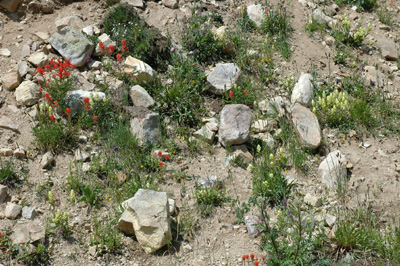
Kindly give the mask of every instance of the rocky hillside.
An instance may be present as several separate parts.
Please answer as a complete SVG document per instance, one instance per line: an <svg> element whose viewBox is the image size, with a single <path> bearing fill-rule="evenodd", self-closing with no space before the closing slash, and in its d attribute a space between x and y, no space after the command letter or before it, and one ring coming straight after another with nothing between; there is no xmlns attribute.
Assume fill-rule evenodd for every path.
<svg viewBox="0 0 400 266"><path fill-rule="evenodd" d="M367 0L205 1L163 0L158 2L138 0L66 1L47 0L0 0L0 265L366 265L400 265L400 147L398 140L400 129L400 2L396 0Z"/></svg>

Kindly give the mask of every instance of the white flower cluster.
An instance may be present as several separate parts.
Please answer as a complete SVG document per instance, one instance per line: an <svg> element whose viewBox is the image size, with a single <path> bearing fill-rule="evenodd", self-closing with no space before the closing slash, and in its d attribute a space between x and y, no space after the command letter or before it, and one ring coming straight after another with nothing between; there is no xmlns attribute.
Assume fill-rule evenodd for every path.
<svg viewBox="0 0 400 266"><path fill-rule="evenodd" d="M316 113L317 111L317 107L320 107L325 114L328 114L333 115L337 112L339 111L340 112L348 110L349 107L348 96L346 92L340 92L336 89L335 91L327 96L324 91L322 96L323 97L319 96L317 102L313 101L312 100L313 112Z"/></svg>

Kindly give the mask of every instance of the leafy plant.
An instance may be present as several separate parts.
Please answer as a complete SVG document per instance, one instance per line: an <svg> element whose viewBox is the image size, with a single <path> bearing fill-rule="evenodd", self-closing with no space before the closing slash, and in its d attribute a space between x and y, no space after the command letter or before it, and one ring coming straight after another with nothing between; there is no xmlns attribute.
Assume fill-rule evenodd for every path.
<svg viewBox="0 0 400 266"><path fill-rule="evenodd" d="M18 171L16 170L14 165L12 161L6 161L4 162L0 161L0 184L8 186L13 186L21 182L22 181L19 176Z"/></svg>
<svg viewBox="0 0 400 266"><path fill-rule="evenodd" d="M384 6L378 9L376 13L377 13L379 21L384 24L389 26L393 26L393 16L387 8L388 7Z"/></svg>
<svg viewBox="0 0 400 266"><path fill-rule="evenodd" d="M367 28L365 28L361 26L362 22L360 18L358 21L355 29L355 33L354 34L351 30L351 23L348 18L345 14L342 21L335 26L331 32L331 35L338 41L344 44L350 45L356 47L361 46L366 38L369 34L371 30L371 23L370 25L369 23Z"/></svg>
<svg viewBox="0 0 400 266"><path fill-rule="evenodd" d="M116 227L116 221L114 220L108 223L108 219L99 220L96 218L94 218L93 223L93 233L90 237L90 241L91 245L97 245L99 250L99 251L106 250L111 253L117 253L122 245L122 241L121 234Z"/></svg>
<svg viewBox="0 0 400 266"><path fill-rule="evenodd" d="M82 194L78 201L79 202L85 201L86 202L92 206L97 206L100 202L100 197L103 195L100 193L100 189L97 186L93 188L87 185L83 185L81 188L81 192Z"/></svg>
<svg viewBox="0 0 400 266"><path fill-rule="evenodd" d="M212 211L212 207L219 206L223 203L229 199L225 194L225 189L221 181L215 183L211 183L211 185L206 185L201 187L201 186L197 184L195 190L195 197L196 201L199 206L201 214L207 217Z"/></svg>
<svg viewBox="0 0 400 266"><path fill-rule="evenodd" d="M318 21L314 19L314 17L313 16L311 22L307 23L305 27L306 33L307 31L310 35L315 32L320 32L320 33L324 32L327 28L327 26L326 24L322 24L318 23Z"/></svg>
<svg viewBox="0 0 400 266"><path fill-rule="evenodd" d="M235 84L234 84L232 88L223 95L223 103L226 104L243 104L248 106L252 108L254 104L254 102L256 98L255 91L251 85L251 81L250 80L246 82L242 82L241 85Z"/></svg>
<svg viewBox="0 0 400 266"><path fill-rule="evenodd" d="M189 210L185 209L183 209L180 213L178 217L177 232L177 234L183 238L184 240L193 238L197 227L198 227L198 219L191 214Z"/></svg>

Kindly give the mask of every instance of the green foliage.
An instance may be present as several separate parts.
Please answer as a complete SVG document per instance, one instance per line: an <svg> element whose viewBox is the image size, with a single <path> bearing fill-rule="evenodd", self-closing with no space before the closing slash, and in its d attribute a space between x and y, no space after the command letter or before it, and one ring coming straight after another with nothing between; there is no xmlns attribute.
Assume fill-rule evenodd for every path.
<svg viewBox="0 0 400 266"><path fill-rule="evenodd" d="M245 223L244 216L245 218L245 214L249 212L250 210L249 206L245 203L247 202L242 202L241 208L239 205L235 210L236 217L239 219L234 223L238 224L242 223L243 224Z"/></svg>
<svg viewBox="0 0 400 266"><path fill-rule="evenodd" d="M220 206L229 199L226 195L225 189L222 182L216 182L215 184L213 183L210 185L201 186L197 184L195 190L195 198L198 205L200 209L201 215L208 216L212 211L213 207Z"/></svg>
<svg viewBox="0 0 400 266"><path fill-rule="evenodd" d="M0 161L0 184L8 186L14 186L21 182L22 181L19 176L18 172L15 168L14 163L11 161L6 161L4 162Z"/></svg>
<svg viewBox="0 0 400 266"><path fill-rule="evenodd" d="M108 219L103 219L99 221L97 218L94 218L93 223L93 232L90 237L90 241L91 245L97 245L99 251L106 250L111 253L117 253L122 245L122 241L121 234L116 228L116 221L114 220L110 222Z"/></svg>
<svg viewBox="0 0 400 266"><path fill-rule="evenodd" d="M313 99L312 103L313 111L321 121L332 126L339 126L342 124L343 120L348 119L349 101L348 96L346 92L339 92L337 89L328 95L326 95L324 91L321 97L320 95L315 102Z"/></svg>
<svg viewBox="0 0 400 266"><path fill-rule="evenodd" d="M50 222L54 224L54 229L57 231L53 234L56 234L65 238L68 239L72 233L72 231L69 225L69 220L68 213L65 211L61 211L59 208L56 212L54 208L53 209L53 218L50 219Z"/></svg>
<svg viewBox="0 0 400 266"><path fill-rule="evenodd" d="M336 49L334 59L335 64L341 64L346 66L348 64L348 60L352 58L353 57L352 55L347 48L347 47L339 42L337 42L336 45Z"/></svg>
<svg viewBox="0 0 400 266"><path fill-rule="evenodd" d="M344 17L342 21L335 26L331 32L331 35L338 41L344 44L356 47L363 45L363 43L366 38L369 34L371 30L371 23L370 25L369 23L367 28L362 27L361 24L361 19L358 20L354 34L351 30L351 23L346 15L344 15Z"/></svg>
<svg viewBox="0 0 400 266"><path fill-rule="evenodd" d="M145 21L139 17L135 10L131 7L126 5L117 5L108 15L104 22L104 27L105 31L110 37L113 40L117 43L121 43L121 39L126 41L129 55L139 59L149 64L154 67L157 67L159 61L163 56L162 51L158 51L157 49L158 34L155 29L149 28Z"/></svg>
<svg viewBox="0 0 400 266"><path fill-rule="evenodd" d="M248 106L252 108L256 99L255 90L253 86L251 84L251 80L246 81L248 82L242 82L238 84L234 84L232 88L223 95L223 103L226 104L243 104Z"/></svg>
<svg viewBox="0 0 400 266"><path fill-rule="evenodd" d="M291 193L294 183L290 182L290 184L282 173L286 169L286 165L288 160L283 154L282 149L276 158L272 153L268 154L268 153L264 151L263 157L259 159L255 166L253 170L253 197L261 197L265 200L272 205L280 205L288 199Z"/></svg>
<svg viewBox="0 0 400 266"><path fill-rule="evenodd" d="M78 202L82 202L82 201L86 202L90 205L95 207L98 206L101 201L100 199L102 195L102 193L100 193L100 189L98 186L92 187L88 185L84 185L80 187L81 193L82 194L80 198L79 197Z"/></svg>
<svg viewBox="0 0 400 266"><path fill-rule="evenodd" d="M214 34L212 31L213 21L214 21L212 17L206 14L201 13L201 11L197 11L193 10L191 18L184 17L183 20L181 35L183 47L189 52L189 56L194 57L197 61L202 62L210 62L215 60L221 55L222 51L222 44L216 39Z"/></svg>
<svg viewBox="0 0 400 266"><path fill-rule="evenodd" d="M377 11L378 18L380 22L384 24L389 26L393 26L393 14L388 10L386 6L382 7L380 7Z"/></svg>
<svg viewBox="0 0 400 266"><path fill-rule="evenodd" d="M160 115L162 121L166 118L176 122L181 126L187 126L194 127L198 125L200 121L200 117L204 114L205 110L203 106L203 99L202 94L206 87L206 79L204 73L195 62L194 58L190 56L186 58L174 52L172 56L172 64L173 68L168 72L169 77L173 80L173 84L164 86L159 81L149 87L149 92L154 98L157 104L155 108Z"/></svg>
<svg viewBox="0 0 400 266"><path fill-rule="evenodd" d="M182 237L184 240L191 239L194 237L196 229L198 226L198 219L196 219L196 217L191 214L190 210L184 209L182 209L178 217L178 222L177 231L178 235Z"/></svg>
<svg viewBox="0 0 400 266"><path fill-rule="evenodd" d="M321 24L316 20L312 17L312 21L311 22L306 24L305 28L306 32L307 32L311 35L315 32L320 32L320 33L324 32L327 28L327 25L325 24Z"/></svg>
<svg viewBox="0 0 400 266"><path fill-rule="evenodd" d="M254 31L257 27L255 23L251 20L247 14L247 13L244 8L240 13L241 15L237 20L237 24L240 28L241 30L245 32L250 31Z"/></svg>
<svg viewBox="0 0 400 266"><path fill-rule="evenodd" d="M375 9L378 5L377 0L335 0L335 3L339 5L347 5L356 6L360 9L366 11L371 11Z"/></svg>

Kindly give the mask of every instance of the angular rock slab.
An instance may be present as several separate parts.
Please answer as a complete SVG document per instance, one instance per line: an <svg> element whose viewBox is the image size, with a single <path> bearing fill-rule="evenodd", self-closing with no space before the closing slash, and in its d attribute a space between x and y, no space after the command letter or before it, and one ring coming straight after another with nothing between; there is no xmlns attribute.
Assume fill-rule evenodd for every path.
<svg viewBox="0 0 400 266"><path fill-rule="evenodd" d="M39 86L31 81L27 80L23 82L16 88L15 95L17 102L23 105L30 106L31 106L37 103L39 98Z"/></svg>
<svg viewBox="0 0 400 266"><path fill-rule="evenodd" d="M344 181L347 176L347 169L345 163L345 156L338 150L336 150L330 153L329 153L327 157L322 161L318 168L318 172L321 178L321 182L328 188L337 188L339 183Z"/></svg>
<svg viewBox="0 0 400 266"><path fill-rule="evenodd" d="M133 226L134 232L137 240L146 253L152 253L166 245L168 241L172 239L170 226L169 205L167 194L166 192L159 192L151 190L139 189L135 196L123 203L124 210L131 215L124 216L125 222L131 222ZM128 221L125 219L131 220L133 221Z"/></svg>
<svg viewBox="0 0 400 266"><path fill-rule="evenodd" d="M29 240L32 244L34 242L45 238L45 228L32 222L29 221L23 224L17 224L14 228L14 233L11 237L13 244L25 244L29 242Z"/></svg>
<svg viewBox="0 0 400 266"><path fill-rule="evenodd" d="M221 113L219 132L219 142L224 146L228 146L236 144L243 144L249 139L250 135L250 131L252 120L252 116L250 108L248 106L240 104L233 104L231 105L225 105Z"/></svg>
<svg viewBox="0 0 400 266"><path fill-rule="evenodd" d="M130 76L133 80L139 84L150 82L154 79L155 71L146 63L140 60L130 56L128 56L125 61L123 71Z"/></svg>
<svg viewBox="0 0 400 266"><path fill-rule="evenodd" d="M265 10L262 5L258 4L259 5L253 4L248 6L247 7L247 14L252 21L259 27L260 27L265 16Z"/></svg>
<svg viewBox="0 0 400 266"><path fill-rule="evenodd" d="M45 53L41 52L36 52L29 56L27 60L33 65L39 67L43 67L47 64L49 60L47 55Z"/></svg>
<svg viewBox="0 0 400 266"><path fill-rule="evenodd" d="M1 81L3 87L8 90L12 90L16 88L21 82L21 77L17 70L14 70L14 69L10 71L2 76L0 81Z"/></svg>
<svg viewBox="0 0 400 266"><path fill-rule="evenodd" d="M5 210L5 216L10 219L15 219L20 215L22 208L21 206L14 203L9 202L6 207Z"/></svg>
<svg viewBox="0 0 400 266"><path fill-rule="evenodd" d="M139 85L135 85L130 89L129 94L131 98L134 105L136 106L140 106L147 107L147 108L152 107L155 103L154 99L152 98L144 88Z"/></svg>
<svg viewBox="0 0 400 266"><path fill-rule="evenodd" d="M150 144L155 145L159 143L161 134L160 123L160 119L158 113L151 112L144 115L144 117L134 117L131 121L131 131L134 136L139 140L139 145L145 145Z"/></svg>
<svg viewBox="0 0 400 266"><path fill-rule="evenodd" d="M207 80L210 85L209 90L213 93L217 95L223 95L226 91L230 90L233 85L239 77L241 72L239 68L236 64L232 63L223 63L225 64L220 64L216 66L212 72L207 76Z"/></svg>
<svg viewBox="0 0 400 266"><path fill-rule="evenodd" d="M207 126L205 125L202 127L193 134L194 136L194 137L205 140L208 144L212 144L214 141L215 135L216 135L215 131L213 131Z"/></svg>
<svg viewBox="0 0 400 266"><path fill-rule="evenodd" d="M84 24L82 20L79 16L74 15L72 16L63 17L56 19L55 23L58 30L60 30L65 27L70 26L78 30L82 30L80 29L84 28Z"/></svg>
<svg viewBox="0 0 400 266"><path fill-rule="evenodd" d="M52 47L56 50L65 58L69 59L71 63L79 67L84 66L87 62L86 58L92 55L94 48L93 43L86 38L83 33L76 29L70 26L66 26L57 32L52 35L48 40Z"/></svg>
<svg viewBox="0 0 400 266"><path fill-rule="evenodd" d="M19 132L19 128L18 125L14 124L14 121L9 118L5 116L0 116L0 128L2 128L14 131L15 132Z"/></svg>
<svg viewBox="0 0 400 266"><path fill-rule="evenodd" d="M310 107L314 96L314 88L311 82L312 77L310 74L306 74L302 73L292 92L291 98L291 102L292 104L297 102L305 106Z"/></svg>
<svg viewBox="0 0 400 266"><path fill-rule="evenodd" d="M299 138L301 144L303 148L310 149L316 149L320 146L322 136L321 135L321 131L319 123L317 118L314 113L310 111L307 107L305 107L298 103L295 103L292 109L292 120L295 127L296 132Z"/></svg>

